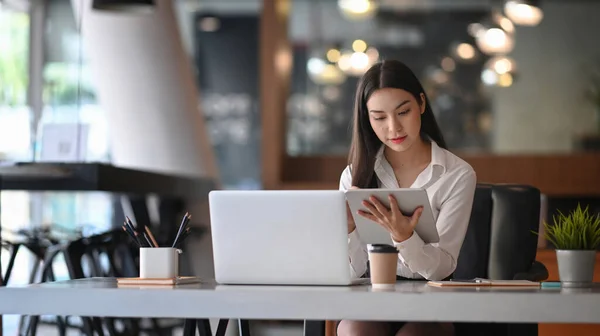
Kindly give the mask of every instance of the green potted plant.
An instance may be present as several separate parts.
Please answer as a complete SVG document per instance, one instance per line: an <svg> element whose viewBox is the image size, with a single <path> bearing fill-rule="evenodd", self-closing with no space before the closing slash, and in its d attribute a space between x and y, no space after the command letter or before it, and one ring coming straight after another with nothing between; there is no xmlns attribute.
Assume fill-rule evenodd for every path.
<svg viewBox="0 0 600 336"><path fill-rule="evenodd" d="M545 233L545 238L555 246L560 280L563 287L584 287L592 285L597 248L600 246L600 215L593 215L589 213L588 207L582 209L579 203L577 208L566 216L558 210L558 215L553 216L553 226L544 221Z"/></svg>

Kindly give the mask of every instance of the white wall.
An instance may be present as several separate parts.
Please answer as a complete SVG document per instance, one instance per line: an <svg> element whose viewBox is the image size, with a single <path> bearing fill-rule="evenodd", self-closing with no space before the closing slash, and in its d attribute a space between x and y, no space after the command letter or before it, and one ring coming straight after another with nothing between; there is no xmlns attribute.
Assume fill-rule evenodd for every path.
<svg viewBox="0 0 600 336"><path fill-rule="evenodd" d="M520 70L520 75L511 88L498 88L493 90L493 105L495 122L494 151L499 153L516 152L569 152L573 146L573 138L577 132L590 131L594 129L594 109L583 97L583 92L586 85L584 64L589 63L592 58L600 55L600 42L597 35L600 31L600 3L577 1L573 5L566 1L562 2L544 1L543 6L545 17L538 27L517 27L516 46L510 56L514 58Z"/></svg>

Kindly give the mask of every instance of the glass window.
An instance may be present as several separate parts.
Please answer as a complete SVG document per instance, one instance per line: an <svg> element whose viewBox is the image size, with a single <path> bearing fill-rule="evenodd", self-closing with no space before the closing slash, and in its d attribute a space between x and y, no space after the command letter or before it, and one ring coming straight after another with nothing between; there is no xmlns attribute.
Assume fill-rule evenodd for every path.
<svg viewBox="0 0 600 336"><path fill-rule="evenodd" d="M449 147L459 149L488 150L491 132L485 121L489 119L489 103L487 95L481 92L480 68L486 60L476 53L473 37L468 34L468 25L482 17L482 10L455 11L445 10L414 10L403 11L390 8L373 6L373 2L365 1L366 7L357 6L363 1L346 2L342 1L316 2L298 0L292 2L289 35L293 47L294 63L291 86L292 90L287 106L288 119L287 152L291 155L346 155L349 149L355 90L360 76L373 64L383 59L397 59L403 61L413 70L424 86ZM457 55L456 48L465 49L468 55Z"/></svg>
<svg viewBox="0 0 600 336"><path fill-rule="evenodd" d="M29 17L27 13L17 11L5 5L0 5L0 161L7 160L25 160L31 158L30 147L30 112L27 103L29 44Z"/></svg>
<svg viewBox="0 0 600 336"><path fill-rule="evenodd" d="M439 125L451 150L463 153L469 151L499 153L569 152L579 150L600 150L600 44L588 35L600 28L600 21L593 19L600 8L599 3L574 1L545 3L539 8L493 4L483 1L389 1L357 0L315 1L293 0L288 34L293 45L294 64L290 94L287 107L288 117L287 151L289 155L346 155L349 148L354 93L358 77L376 60L397 59L411 67L424 86Z"/></svg>
<svg viewBox="0 0 600 336"><path fill-rule="evenodd" d="M27 100L28 85L29 33L30 28L29 15L0 2L0 162L8 161L28 160L32 159L30 129L30 111ZM2 227L2 239L8 239L11 233L29 224L30 207L29 196L26 192L0 192L2 207L1 217ZM28 282L28 271L33 266L31 256L21 252L14 263L18 266L13 269L11 277L11 284ZM15 333L18 323L18 316L4 316L3 331L7 334ZM3 249L1 254L2 274L6 272L9 259L9 254Z"/></svg>
<svg viewBox="0 0 600 336"><path fill-rule="evenodd" d="M30 109L27 105L27 99L30 20L28 13L16 11L5 6L0 7L0 161L26 161L39 160L39 145L34 158L30 129L36 129L37 135L35 141L39 142L44 131L44 126L56 123L80 123L88 128L87 154L84 160L88 162L109 162L108 131L104 113L96 101L93 84L86 61L85 54L69 0L53 0L48 2L44 35L43 100L44 104L39 124L33 125ZM32 193L17 191L5 191L1 193L3 239L13 237L8 234L23 228L29 229L37 227L51 226L59 230L75 232L82 229L87 234L97 233L112 227L112 196L105 193ZM31 263L30 256L23 255L23 267L15 268L12 278L12 284L27 282L30 269L27 262ZM7 253L2 253L3 267L6 263ZM66 276L64 267L58 276Z"/></svg>
<svg viewBox="0 0 600 336"><path fill-rule="evenodd" d="M109 162L109 135L105 115L95 96L94 80L91 74L79 29L73 11L70 0L51 0L49 4L44 35L45 64L43 73L44 83L44 107L38 127L38 140L43 136L44 128L49 125L56 124L81 124L80 131L89 132L84 144L87 149L83 160L89 162Z"/></svg>

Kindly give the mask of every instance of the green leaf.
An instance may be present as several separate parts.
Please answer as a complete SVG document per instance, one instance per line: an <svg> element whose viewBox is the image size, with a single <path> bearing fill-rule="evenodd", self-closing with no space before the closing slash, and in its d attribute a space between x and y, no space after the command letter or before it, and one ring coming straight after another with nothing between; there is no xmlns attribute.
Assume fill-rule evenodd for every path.
<svg viewBox="0 0 600 336"><path fill-rule="evenodd" d="M544 221L545 234L545 238L558 249L575 250L596 250L600 245L600 215L591 215L589 211L589 206L582 208L579 203L576 209L566 215L559 211L553 217L553 224L551 225Z"/></svg>

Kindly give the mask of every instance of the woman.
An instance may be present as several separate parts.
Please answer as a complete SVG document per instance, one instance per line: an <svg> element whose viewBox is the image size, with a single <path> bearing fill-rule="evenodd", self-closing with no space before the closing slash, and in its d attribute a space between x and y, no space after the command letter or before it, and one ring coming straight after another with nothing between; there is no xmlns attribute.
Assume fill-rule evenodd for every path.
<svg viewBox="0 0 600 336"><path fill-rule="evenodd" d="M340 189L359 188L425 188L434 214L440 239L438 243L426 245L414 230L423 208L417 208L410 218L401 214L396 200L390 196L390 210L375 199L363 202L368 211L358 213L389 232L394 244L398 249L398 275L400 279L437 280L447 278L453 273L469 221L476 184L476 174L469 164L448 151L422 86L411 70L400 61L388 60L374 65L362 77L357 88L354 113L353 135L348 166L341 175ZM453 335L453 326L449 323L420 323L349 321L343 320L338 326L338 335ZM361 240L348 207L348 229L351 273L359 278L367 271L368 257L365 244Z"/></svg>

